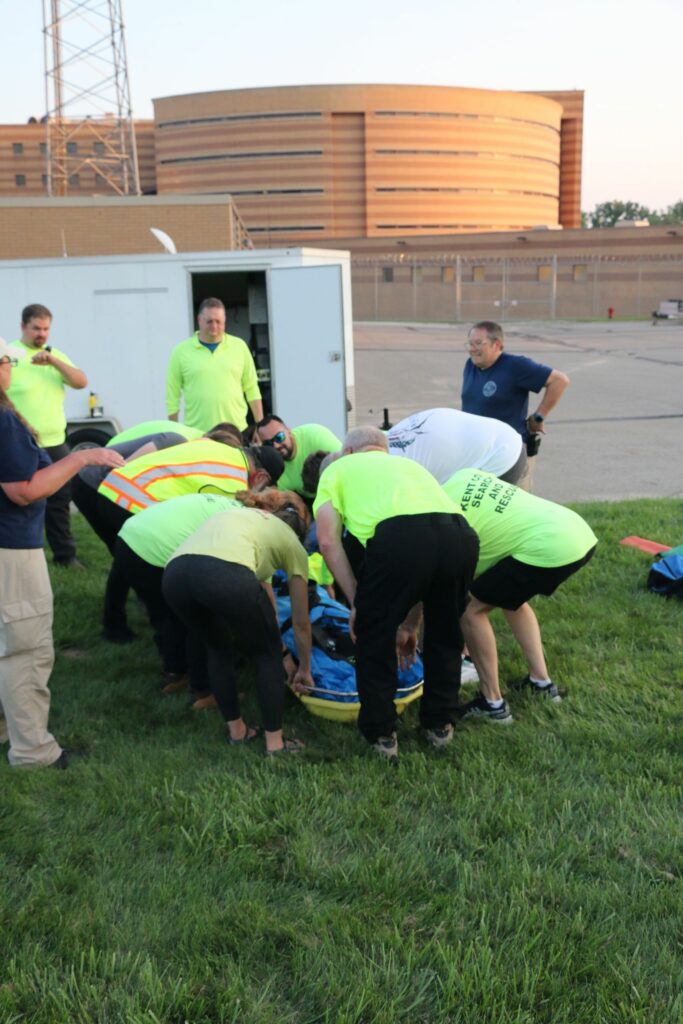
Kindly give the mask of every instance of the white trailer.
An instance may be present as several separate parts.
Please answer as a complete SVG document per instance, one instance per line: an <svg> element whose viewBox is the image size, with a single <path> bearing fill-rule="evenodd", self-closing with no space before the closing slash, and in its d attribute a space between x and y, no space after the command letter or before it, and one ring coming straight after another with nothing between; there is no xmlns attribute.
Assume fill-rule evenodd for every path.
<svg viewBox="0 0 683 1024"><path fill-rule="evenodd" d="M241 337L252 347L267 411L274 411L288 423L318 422L343 437L354 401L354 381L350 263L348 252L301 248L291 249L0 261L0 337L16 339L22 307L34 302L45 304L55 315L50 340L88 374L89 390L67 391L66 408L73 443L84 439L83 430L102 443L118 428L165 417L165 377L171 349L196 329L196 311L202 299L212 296L222 299L227 309L227 332ZM89 418L88 391L96 392L103 418Z"/></svg>

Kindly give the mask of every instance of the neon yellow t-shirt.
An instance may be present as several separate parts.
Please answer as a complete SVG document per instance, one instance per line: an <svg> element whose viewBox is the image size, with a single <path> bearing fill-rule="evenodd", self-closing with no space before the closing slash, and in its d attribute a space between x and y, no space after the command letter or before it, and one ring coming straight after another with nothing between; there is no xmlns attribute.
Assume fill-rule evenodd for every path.
<svg viewBox="0 0 683 1024"><path fill-rule="evenodd" d="M334 584L334 577L325 562L322 556L319 552L315 552L309 555L308 562L308 576L309 580L313 580L318 584L322 586L329 586Z"/></svg>
<svg viewBox="0 0 683 1024"><path fill-rule="evenodd" d="M346 455L331 464L322 474L314 506L314 515L326 501L331 503L348 530L364 545L373 537L377 526L382 521L399 516L424 514L433 512L454 513L457 509L431 474L417 463L406 459L398 459L379 451L371 451Z"/></svg>
<svg viewBox="0 0 683 1024"><path fill-rule="evenodd" d="M107 447L153 434L169 432L178 433L187 440L193 440L203 435L202 431L171 420L153 420L128 428L111 438L107 443Z"/></svg>
<svg viewBox="0 0 683 1024"><path fill-rule="evenodd" d="M327 427L317 424L304 424L290 430L296 443L296 451L292 460L284 461L284 471L278 482L278 488L282 490L293 490L308 497L313 497L313 493L303 490L302 473L303 466L307 457L318 450L322 450L329 453L341 450L342 445L338 438Z"/></svg>
<svg viewBox="0 0 683 1024"><path fill-rule="evenodd" d="M249 348L241 338L226 334L213 352L201 343L197 333L179 344L173 350L168 367L166 397L167 412L172 415L179 411L182 392L185 424L205 432L220 422L231 422L241 430L246 428L247 402L261 398L254 362Z"/></svg>
<svg viewBox="0 0 683 1024"><path fill-rule="evenodd" d="M492 474L480 470L464 469L455 474L444 486L444 490L454 502L471 527L479 534L480 550L475 577L509 555L526 564L538 567L560 567L581 559L598 541L588 524L575 512L563 506L538 497L501 480Z"/></svg>
<svg viewBox="0 0 683 1024"><path fill-rule="evenodd" d="M178 547L210 517L231 508L242 508L241 503L231 498L213 494L188 494L155 504L128 519L119 532L119 536L138 556L151 565L161 568L165 566Z"/></svg>
<svg viewBox="0 0 683 1024"><path fill-rule="evenodd" d="M308 580L308 558L305 550L290 527L275 516L261 510L245 507L221 512L206 521L177 549L172 558L188 554L206 555L245 566L253 572L259 581L269 580L277 569L283 569L289 577L296 575Z"/></svg>
<svg viewBox="0 0 683 1024"><path fill-rule="evenodd" d="M61 444L65 441L66 423L64 404L65 382L60 372L53 366L32 364L31 358L41 350L25 345L20 339L10 345L12 355L17 357L19 363L12 371L10 388L8 394L18 411L38 433L40 445L46 448ZM64 353L52 346L51 353L69 366L74 365Z"/></svg>

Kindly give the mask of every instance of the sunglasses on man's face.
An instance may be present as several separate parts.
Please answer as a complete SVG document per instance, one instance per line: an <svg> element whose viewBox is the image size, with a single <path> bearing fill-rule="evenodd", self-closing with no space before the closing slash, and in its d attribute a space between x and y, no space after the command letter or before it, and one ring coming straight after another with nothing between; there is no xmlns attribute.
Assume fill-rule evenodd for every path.
<svg viewBox="0 0 683 1024"><path fill-rule="evenodd" d="M264 446L270 446L279 445L283 444L286 440L286 436L287 436L285 431L279 431L269 439L265 440L261 442Z"/></svg>

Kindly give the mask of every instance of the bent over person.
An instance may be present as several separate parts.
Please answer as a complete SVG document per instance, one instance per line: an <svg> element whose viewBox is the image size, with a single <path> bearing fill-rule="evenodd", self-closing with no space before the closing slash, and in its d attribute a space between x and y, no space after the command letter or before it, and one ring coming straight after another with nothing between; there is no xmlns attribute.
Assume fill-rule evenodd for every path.
<svg viewBox="0 0 683 1024"><path fill-rule="evenodd" d="M283 569L287 574L299 663L293 683L306 689L314 686L310 671L311 637L307 592L308 562L302 543L310 516L302 500L292 492L273 491L247 497L250 507L222 511L210 517L175 551L164 572L162 594L186 627L204 640L207 646L209 682L228 729L229 743L242 745L255 739L262 730L245 723L241 716L234 658L236 643L247 649L255 661L257 689L267 756L298 753L303 745L297 740L284 738L282 728L285 695L281 636L269 581L276 570Z"/></svg>
<svg viewBox="0 0 683 1024"><path fill-rule="evenodd" d="M588 524L572 510L530 494L483 471L463 470L446 483L444 489L479 535L480 549L475 578L470 588L472 596L461 622L470 653L478 671L481 694L462 709L463 716L500 724L511 723L512 717L499 689L496 641L489 617L494 608L501 608L527 662L528 674L523 682L535 694L558 704L562 696L548 674L538 621L528 601L537 595L551 596L559 585L585 565L593 555L598 540Z"/></svg>
<svg viewBox="0 0 683 1024"><path fill-rule="evenodd" d="M397 654L408 663L414 658L421 603L424 616L424 687L419 719L428 743L441 747L452 739L457 710L463 640L459 625L476 563L479 543L475 534L431 474L413 461L388 457L386 437L375 427L354 428L345 438L342 456L323 469L314 506L320 551L351 604L351 627L355 631L357 684L361 705L358 723L361 733L379 755L394 760L397 756L395 693L397 680ZM357 578L342 545L342 528L346 528L364 548L364 562Z"/></svg>
<svg viewBox="0 0 683 1024"><path fill-rule="evenodd" d="M293 490L311 501L315 494L306 488L303 477L303 467L308 457L319 450L326 453L337 452L341 449L341 443L331 430L321 424L304 424L290 429L281 418L270 413L257 424L258 435L262 445L275 448L284 459L284 470L277 486L282 490Z"/></svg>

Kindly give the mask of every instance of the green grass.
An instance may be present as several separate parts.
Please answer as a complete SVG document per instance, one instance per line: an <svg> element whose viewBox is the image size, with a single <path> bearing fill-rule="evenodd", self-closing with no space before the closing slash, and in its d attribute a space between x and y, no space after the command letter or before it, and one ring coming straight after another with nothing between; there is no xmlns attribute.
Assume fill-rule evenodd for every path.
<svg viewBox="0 0 683 1024"><path fill-rule="evenodd" d="M372 759L354 730L312 718L292 699L287 708L287 728L308 742L301 761L266 762L258 750L229 748L217 715L189 713L184 696L158 696L159 666L141 611L131 600L131 620L140 637L130 648L109 647L97 636L105 550L76 523L88 574L54 573L58 657L53 679L52 728L62 743L89 750L89 759L65 772L22 772L0 765L0 1023L29 1024L270 1024L423 1024L675 1024L683 1020L681 805L681 682L683 605L650 595L643 587L650 558L617 542L633 532L672 544L683 541L683 510L679 501L582 505L601 542L595 560L549 600L536 601L552 674L570 696L557 708L508 691L516 722L509 730L475 723L458 729L453 747L436 755L415 739L416 713L409 709L400 731L401 761L397 770ZM522 676L523 662L500 622L498 626L502 679Z"/></svg>

